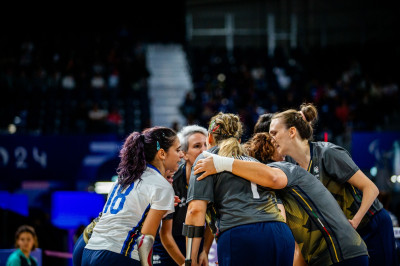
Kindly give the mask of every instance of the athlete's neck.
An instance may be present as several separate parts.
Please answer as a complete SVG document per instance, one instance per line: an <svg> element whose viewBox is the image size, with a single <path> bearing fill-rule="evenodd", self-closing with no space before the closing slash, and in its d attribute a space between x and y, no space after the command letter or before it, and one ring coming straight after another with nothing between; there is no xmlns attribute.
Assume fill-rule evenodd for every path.
<svg viewBox="0 0 400 266"><path fill-rule="evenodd" d="M165 168L162 162L162 161L155 159L151 162L149 163L158 169L161 175L165 177Z"/></svg>
<svg viewBox="0 0 400 266"><path fill-rule="evenodd" d="M309 163L311 158L310 153L310 147L308 141L309 140L298 140L293 147L293 152L287 155L291 156L303 169L308 169Z"/></svg>

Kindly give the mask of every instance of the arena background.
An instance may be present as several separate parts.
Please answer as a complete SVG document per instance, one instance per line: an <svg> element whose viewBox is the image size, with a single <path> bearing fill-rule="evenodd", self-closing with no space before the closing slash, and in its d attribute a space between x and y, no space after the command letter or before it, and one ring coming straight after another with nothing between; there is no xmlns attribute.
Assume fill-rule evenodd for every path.
<svg viewBox="0 0 400 266"><path fill-rule="evenodd" d="M85 6L63 2L53 6L4 5L0 23L0 249L9 249L13 247L15 229L22 224L32 224L38 232L42 265L71 265L70 255L74 241L81 231L101 210L106 194L99 194L101 181L111 181L115 176L120 145L128 134L155 125L169 126L179 130L183 125L195 123L206 127L210 117L219 111L238 113L246 127L244 142L250 137L259 114L299 107L302 102L312 102L318 107L320 119L316 126L315 139L331 141L348 149L361 170L379 186L381 200L394 217L400 217L400 110L398 65L400 57L398 38L398 8L392 3L378 3L374 1L209 1L179 1L140 3ZM4 255L0 260L0 265L4 265Z"/></svg>

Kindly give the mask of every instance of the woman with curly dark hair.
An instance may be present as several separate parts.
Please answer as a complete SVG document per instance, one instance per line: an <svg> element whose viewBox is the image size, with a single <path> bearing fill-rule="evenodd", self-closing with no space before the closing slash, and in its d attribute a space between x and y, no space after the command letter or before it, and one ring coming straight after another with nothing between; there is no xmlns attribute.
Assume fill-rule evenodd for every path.
<svg viewBox="0 0 400 266"><path fill-rule="evenodd" d="M183 155L180 149L180 142L175 132L171 129L163 127L154 127L145 130L141 133L135 132L128 136L120 152L121 160L117 170L118 179L111 189L108 198L101 215L83 252L82 265L152 265L152 248L155 236L161 220L163 216L174 211L174 190L164 176L166 171L175 172Z"/></svg>

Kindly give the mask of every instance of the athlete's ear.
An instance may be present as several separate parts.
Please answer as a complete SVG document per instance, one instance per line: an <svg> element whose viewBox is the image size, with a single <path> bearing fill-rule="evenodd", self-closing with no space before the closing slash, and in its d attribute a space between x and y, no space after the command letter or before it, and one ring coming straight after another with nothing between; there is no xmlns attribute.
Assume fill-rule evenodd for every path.
<svg viewBox="0 0 400 266"><path fill-rule="evenodd" d="M164 160L166 158L166 154L165 150L161 148L158 152L158 157L159 155L160 159Z"/></svg>
<svg viewBox="0 0 400 266"><path fill-rule="evenodd" d="M292 127L289 128L289 134L290 138L294 138L295 137L297 133L297 129L296 128L292 126Z"/></svg>

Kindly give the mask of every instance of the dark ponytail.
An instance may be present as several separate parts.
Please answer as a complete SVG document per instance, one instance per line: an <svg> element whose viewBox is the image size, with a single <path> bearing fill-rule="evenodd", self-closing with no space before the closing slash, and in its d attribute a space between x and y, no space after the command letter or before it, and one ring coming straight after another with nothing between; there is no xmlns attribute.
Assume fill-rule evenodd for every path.
<svg viewBox="0 0 400 266"><path fill-rule="evenodd" d="M267 113L265 114L261 114L263 115L259 116L258 120L255 126L254 127L254 134L260 133L263 132L267 132L268 134L273 114L271 113Z"/></svg>
<svg viewBox="0 0 400 266"><path fill-rule="evenodd" d="M121 160L117 169L118 181L123 187L127 186L133 182L140 177L146 168L146 164L144 148L144 139L139 132L134 132L128 136L120 152Z"/></svg>
<svg viewBox="0 0 400 266"><path fill-rule="evenodd" d="M121 160L117 169L118 179L118 183L123 187L129 186L132 183L141 177L147 166L147 164L153 161L159 149L164 149L167 153L168 150L173 144L177 137L175 132L171 129L164 127L155 127L144 130L143 133L135 132L128 136L120 152L120 156Z"/></svg>

